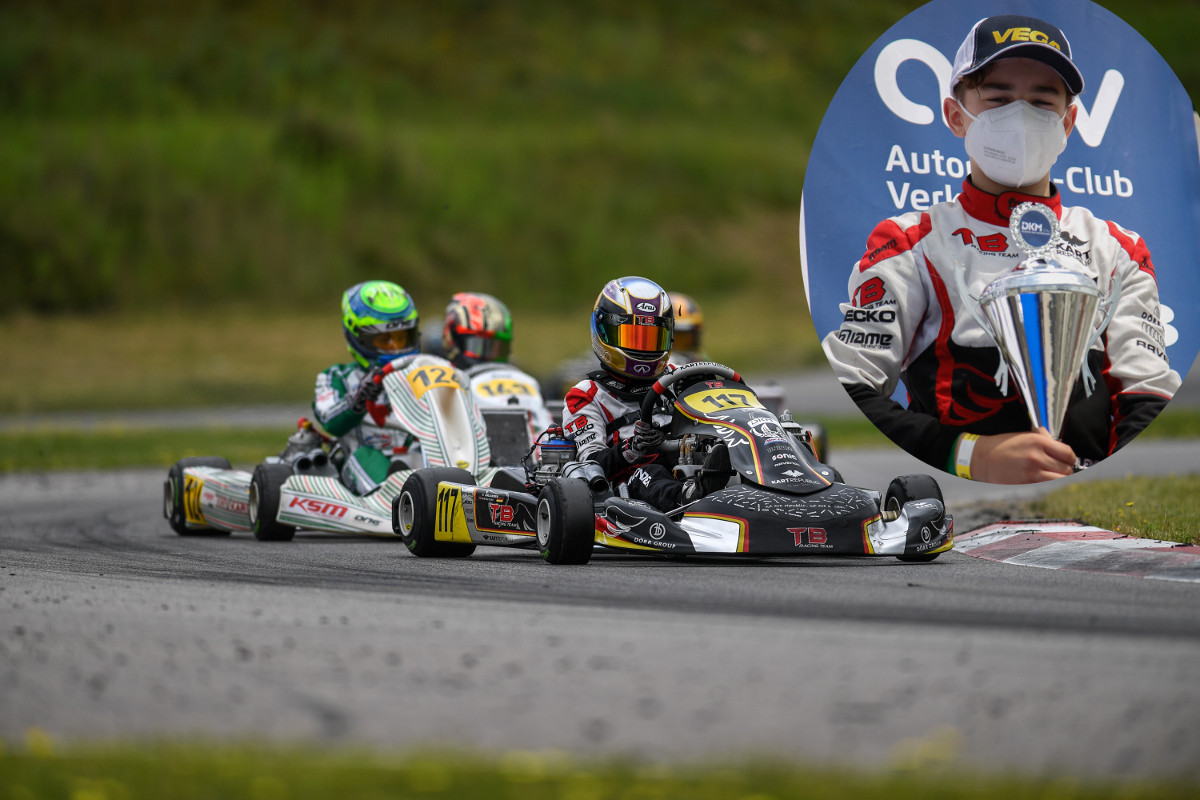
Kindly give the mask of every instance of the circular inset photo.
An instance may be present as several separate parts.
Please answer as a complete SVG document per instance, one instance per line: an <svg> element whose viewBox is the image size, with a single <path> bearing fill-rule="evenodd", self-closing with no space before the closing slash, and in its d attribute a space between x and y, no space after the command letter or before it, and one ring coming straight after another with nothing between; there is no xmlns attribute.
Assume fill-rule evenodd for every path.
<svg viewBox="0 0 1200 800"><path fill-rule="evenodd" d="M973 4L935 0L906 16L871 46L844 80L821 123L806 172L799 233L805 285L814 324L835 375L863 413L895 443L931 466L965 478L993 483L1032 483L1069 475L1109 457L1139 434L1169 402L1200 349L1200 318L1183 310L1200 299L1200 151L1193 105L1173 71L1136 30L1090 0L1041 0Z"/></svg>

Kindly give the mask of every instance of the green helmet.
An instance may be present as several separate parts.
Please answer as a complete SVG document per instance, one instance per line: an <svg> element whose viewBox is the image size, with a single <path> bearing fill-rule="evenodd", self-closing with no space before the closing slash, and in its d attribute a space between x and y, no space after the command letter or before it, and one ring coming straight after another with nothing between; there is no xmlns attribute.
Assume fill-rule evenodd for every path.
<svg viewBox="0 0 1200 800"><path fill-rule="evenodd" d="M376 280L358 284L345 291L342 300L342 323L349 350L356 361L365 368L384 365L398 357L419 352L420 345L419 316L415 305L408 293L396 283Z"/></svg>

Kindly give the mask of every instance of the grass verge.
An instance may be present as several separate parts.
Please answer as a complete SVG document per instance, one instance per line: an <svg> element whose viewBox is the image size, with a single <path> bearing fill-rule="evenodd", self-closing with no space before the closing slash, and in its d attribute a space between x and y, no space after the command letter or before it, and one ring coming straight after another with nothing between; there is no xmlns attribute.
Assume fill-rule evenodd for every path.
<svg viewBox="0 0 1200 800"><path fill-rule="evenodd" d="M30 471L97 470L159 467L167 469L181 458L192 456L225 456L235 467L251 469L268 455L277 455L284 447L289 429L236 429L208 428L171 430L110 427L91 430L73 430L51 429L0 433L0 473Z"/></svg>
<svg viewBox="0 0 1200 800"><path fill-rule="evenodd" d="M1139 538L1149 538L1191 544L1200 544L1200 507L1194 502L1200 491L1200 475L1160 477L1130 476L1120 481L1096 481L1076 484L1056 490L1027 505L1030 515L1045 518L1073 518L1088 524Z"/></svg>
<svg viewBox="0 0 1200 800"><path fill-rule="evenodd" d="M1180 798L1194 796L1194 787L1156 783L1083 782L1064 778L983 777L949 772L945 761L903 764L891 770L853 773L765 762L728 766L677 766L581 762L560 753L517 751L494 757L465 754L418 754L400 758L350 751L197 745L118 745L74 748L60 753L41 740L37 747L0 756L0 793L14 798L114 798L169 797L179 800L214 798L241 800L331 798L496 798L604 800L610 798L687 798L691 800L753 798L924 798L1099 800L1103 798Z"/></svg>

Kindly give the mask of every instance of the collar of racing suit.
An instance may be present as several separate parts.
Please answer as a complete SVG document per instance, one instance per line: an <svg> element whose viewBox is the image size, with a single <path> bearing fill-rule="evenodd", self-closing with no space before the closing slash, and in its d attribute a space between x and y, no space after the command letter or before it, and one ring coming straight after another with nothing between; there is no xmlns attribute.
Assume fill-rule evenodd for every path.
<svg viewBox="0 0 1200 800"><path fill-rule="evenodd" d="M646 381L640 382L629 380L624 380L602 368L589 373L585 376L599 384L613 395L627 402L640 402L653 385L654 381Z"/></svg>
<svg viewBox="0 0 1200 800"><path fill-rule="evenodd" d="M962 208L971 216L981 221L1000 226L1007 226L1011 212L1019 205L1026 202L1040 203L1050 208L1055 214L1061 220L1062 210L1061 196L1056 186L1051 182L1051 194L1048 198L1014 191L1009 191L996 195L984 191L973 184L969 176L964 180L962 193L959 198Z"/></svg>

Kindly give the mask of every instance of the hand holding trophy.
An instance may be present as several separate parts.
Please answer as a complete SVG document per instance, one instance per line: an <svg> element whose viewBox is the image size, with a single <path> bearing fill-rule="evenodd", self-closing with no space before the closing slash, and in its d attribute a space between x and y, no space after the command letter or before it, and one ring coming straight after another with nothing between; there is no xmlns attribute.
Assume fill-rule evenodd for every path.
<svg viewBox="0 0 1200 800"><path fill-rule="evenodd" d="M961 274L957 275L959 289L971 312L998 345L1007 373L1018 388L1029 415L1032 429L1044 428L1059 440L1077 374L1083 378L1085 392L1090 395L1096 382L1087 364L1087 353L1110 322L1121 292L1120 277L1116 272L1108 298L1102 298L1100 289L1090 277L1067 266L1069 260L1053 254L1059 241L1059 222L1049 207L1029 201L1016 207L1010 215L1010 229L1015 245L1027 255L1012 271L990 282L978 298L968 295Z"/></svg>

